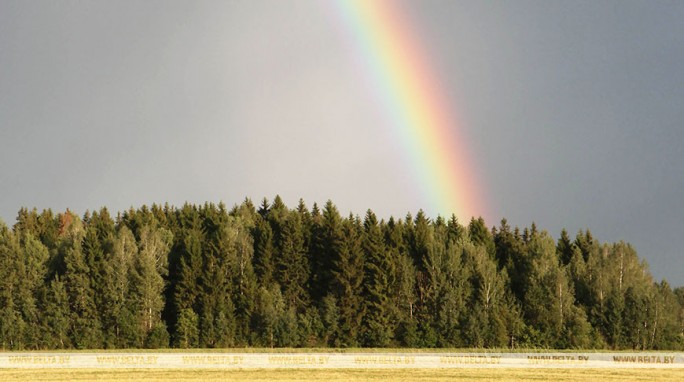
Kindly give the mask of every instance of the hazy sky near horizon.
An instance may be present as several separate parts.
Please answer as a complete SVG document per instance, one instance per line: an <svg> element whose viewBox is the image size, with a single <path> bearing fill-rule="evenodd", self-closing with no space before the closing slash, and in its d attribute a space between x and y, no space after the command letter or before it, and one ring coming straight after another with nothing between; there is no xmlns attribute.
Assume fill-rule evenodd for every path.
<svg viewBox="0 0 684 382"><path fill-rule="evenodd" d="M424 209L435 215L407 172L406 153L395 137L388 133L386 116L369 91L348 33L329 1L25 1L2 0L0 10L0 219L11 225L20 206L82 212L106 206L115 212L144 204L222 201L231 206L249 196L256 204L279 193L291 208L301 196L309 205L333 199L342 213L363 214L368 207L384 218ZM657 279L666 278L674 285L684 285L684 259L679 241L684 229L684 1L425 1L400 2L451 106L461 118L460 136L466 138L486 196L488 226L497 225L503 216L514 226L527 226L533 221L556 237L564 226L572 234L588 227L600 241L627 241L634 245Z"/></svg>

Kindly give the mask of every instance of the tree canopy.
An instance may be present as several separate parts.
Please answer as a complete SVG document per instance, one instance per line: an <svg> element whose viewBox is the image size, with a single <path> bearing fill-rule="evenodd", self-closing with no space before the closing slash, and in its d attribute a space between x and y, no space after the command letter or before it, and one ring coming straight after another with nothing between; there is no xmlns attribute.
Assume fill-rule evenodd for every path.
<svg viewBox="0 0 684 382"><path fill-rule="evenodd" d="M113 215L105 208L79 216L68 210L62 213L21 209L12 228L0 222L0 348L13 350L48 349L202 347L431 347L649 349L684 350L684 290L653 279L646 264L629 243L601 243L587 230L578 232L574 239L564 229L557 240L536 226L511 228L505 219L496 227L488 228L483 218L473 218L464 225L455 216L430 218L422 210L403 219L381 219L370 209L362 217L352 214L343 218L331 200L321 210L315 203L310 211L303 200L292 210L277 195L271 203L265 198L257 209L249 199L229 210L223 204L144 206Z"/></svg>

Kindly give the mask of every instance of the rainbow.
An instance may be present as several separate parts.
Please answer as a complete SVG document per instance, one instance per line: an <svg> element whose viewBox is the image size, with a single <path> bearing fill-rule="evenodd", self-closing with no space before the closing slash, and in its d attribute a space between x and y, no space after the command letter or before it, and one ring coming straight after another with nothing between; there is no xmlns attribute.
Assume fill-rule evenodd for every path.
<svg viewBox="0 0 684 382"><path fill-rule="evenodd" d="M460 126L428 62L428 56L416 34L412 22L396 1L374 0L340 0L335 2L335 10L351 40L370 85L388 117L393 134L398 138L407 155L407 162L417 186L429 205L426 211L446 216L453 214L462 219L485 215L482 201L484 197L471 163L464 139L459 139Z"/></svg>

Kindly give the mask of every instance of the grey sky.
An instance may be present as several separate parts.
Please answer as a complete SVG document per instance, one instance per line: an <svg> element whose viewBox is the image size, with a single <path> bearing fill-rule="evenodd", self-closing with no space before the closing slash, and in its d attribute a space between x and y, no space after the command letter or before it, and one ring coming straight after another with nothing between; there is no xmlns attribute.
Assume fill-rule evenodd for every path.
<svg viewBox="0 0 684 382"><path fill-rule="evenodd" d="M328 3L316 1L229 2L119 1L106 2L1 0L0 13L0 218L11 225L20 206L84 211L105 205L114 211L143 204L221 201L234 205L249 195L254 201L280 194L291 207L302 196L308 204L332 199L343 212L363 213L369 207L381 216L400 216L428 206L407 172L401 145L388 132L383 112L370 95L345 31ZM680 194L684 186L684 2L672 1L468 1L424 1L403 3L449 97L464 122L464 129L486 188L491 226L506 216L512 225L527 226L533 221L557 236L563 226L572 234L587 227L602 241L628 240L649 263L656 278L666 277L673 285L684 285L684 266L679 241L684 223L684 203Z"/></svg>

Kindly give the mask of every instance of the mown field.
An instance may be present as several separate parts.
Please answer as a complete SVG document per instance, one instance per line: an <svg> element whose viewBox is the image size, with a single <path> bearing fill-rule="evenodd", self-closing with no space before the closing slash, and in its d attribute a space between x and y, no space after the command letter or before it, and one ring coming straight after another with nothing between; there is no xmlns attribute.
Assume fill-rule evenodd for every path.
<svg viewBox="0 0 684 382"><path fill-rule="evenodd" d="M560 368L556 369L536 368L501 368L387 369L248 369L234 370L202 369L75 369L71 368L59 369L24 369L0 368L0 382L27 381L187 381L324 381L328 382L343 381L545 381L563 382L616 381L684 381L684 369L648 368L594 368ZM126 349L125 353L195 353L318 353L392 353L417 354L424 353L483 352L483 349L313 349L280 349L243 348L239 349L194 349L136 350ZM549 350L518 349L518 351L530 353L535 352L548 353ZM63 353L77 354L94 350L70 350ZM97 350L98 353L115 353L123 350ZM516 352L506 349L501 352ZM569 352L554 350L554 353ZM589 350L582 352L591 353L596 352ZM14 352L19 355L25 352ZM42 352L29 352L34 354Z"/></svg>
<svg viewBox="0 0 684 382"><path fill-rule="evenodd" d="M153 382L170 381L324 381L328 382L341 381L516 381L586 382L599 380L603 382L610 381L683 381L684 373L681 369L664 370L652 369L541 369L534 370L524 369L427 369L389 370L252 370L230 371L202 370L80 370L65 369L41 370L18 370L0 370L0 380L5 382L44 381L145 381Z"/></svg>

